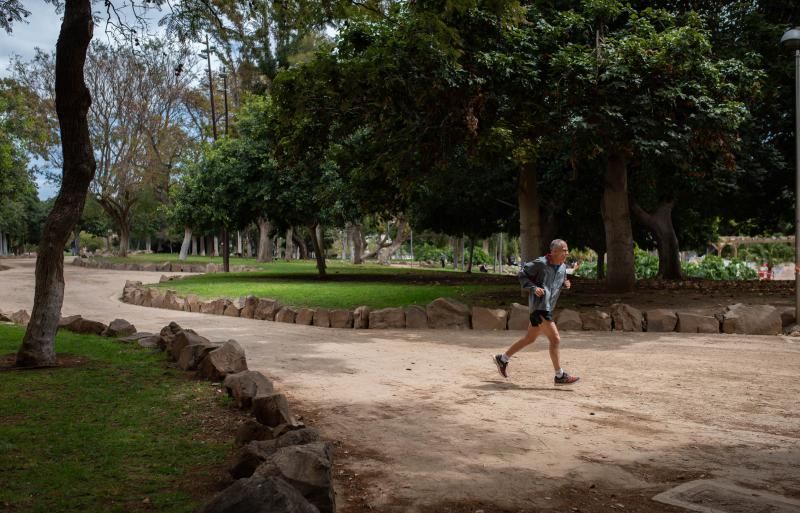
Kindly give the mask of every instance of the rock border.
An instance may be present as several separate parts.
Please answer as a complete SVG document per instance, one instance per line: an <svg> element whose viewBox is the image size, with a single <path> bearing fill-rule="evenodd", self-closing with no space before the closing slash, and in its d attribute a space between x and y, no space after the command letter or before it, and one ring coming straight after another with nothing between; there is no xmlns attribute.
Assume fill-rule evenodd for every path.
<svg viewBox="0 0 800 513"><path fill-rule="evenodd" d="M222 264L209 263L204 265L198 264L166 262L160 263L121 263L109 262L102 259L80 257L73 260L73 265L82 267L115 270L155 272L210 273L222 272ZM239 265L230 266L231 272L243 272L260 270L256 267Z"/></svg>
<svg viewBox="0 0 800 513"><path fill-rule="evenodd" d="M278 300L253 296L241 297L235 301L225 298L202 301L195 295L179 296L176 291L144 286L141 282L128 280L123 288L122 301L133 305L212 314L322 327L364 329L436 329L525 330L528 326L528 307L514 302L509 309L494 309L482 307L470 307L451 298L437 298L425 307L415 305L377 309L362 305L354 309L300 308L281 304ZM770 305L731 305L713 315L702 315L686 310L658 309L642 311L623 303L614 303L606 311L599 309L578 312L570 309L557 309L555 319L563 331L615 331L705 333L728 333L800 336L800 325L796 324L794 307L787 307L780 309ZM161 282L175 278L162 276Z"/></svg>

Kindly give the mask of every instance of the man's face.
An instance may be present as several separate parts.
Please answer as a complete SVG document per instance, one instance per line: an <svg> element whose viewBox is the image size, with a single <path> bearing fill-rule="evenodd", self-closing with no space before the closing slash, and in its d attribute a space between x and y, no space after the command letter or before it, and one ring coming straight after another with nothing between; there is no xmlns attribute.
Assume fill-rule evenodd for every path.
<svg viewBox="0 0 800 513"><path fill-rule="evenodd" d="M568 255L569 250L567 244L563 244L559 247L554 249L551 253L551 262L556 265L564 263Z"/></svg>

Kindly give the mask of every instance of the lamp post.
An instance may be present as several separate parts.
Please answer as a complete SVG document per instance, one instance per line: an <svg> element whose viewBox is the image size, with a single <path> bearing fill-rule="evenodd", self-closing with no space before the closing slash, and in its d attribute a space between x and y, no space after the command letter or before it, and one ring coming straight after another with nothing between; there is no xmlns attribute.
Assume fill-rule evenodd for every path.
<svg viewBox="0 0 800 513"><path fill-rule="evenodd" d="M796 317L800 312L800 194L800 27L796 27L785 32L781 39L781 44L789 49L794 51L795 55L795 183L796 200L795 211L795 267Z"/></svg>

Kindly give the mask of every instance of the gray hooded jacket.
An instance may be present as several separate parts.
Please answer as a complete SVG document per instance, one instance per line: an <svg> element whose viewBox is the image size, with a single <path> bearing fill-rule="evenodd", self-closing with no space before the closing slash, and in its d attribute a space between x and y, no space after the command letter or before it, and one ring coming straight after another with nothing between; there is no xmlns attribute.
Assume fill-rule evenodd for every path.
<svg viewBox="0 0 800 513"><path fill-rule="evenodd" d="M546 256L542 256L532 261L524 264L518 274L519 281L523 289L528 289L529 295L529 311L542 310L553 312L563 286L567 277L566 266L562 264L555 266L548 264ZM536 296L533 292L534 287L543 288L544 296Z"/></svg>

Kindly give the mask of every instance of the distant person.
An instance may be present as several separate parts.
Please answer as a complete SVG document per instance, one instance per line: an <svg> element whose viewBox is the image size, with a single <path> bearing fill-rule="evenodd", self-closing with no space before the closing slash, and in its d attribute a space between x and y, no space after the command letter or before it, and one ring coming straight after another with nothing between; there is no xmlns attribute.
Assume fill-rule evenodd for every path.
<svg viewBox="0 0 800 513"><path fill-rule="evenodd" d="M444 268L445 268L446 264L446 258L443 253L442 255L441 253L440 257L441 267Z"/></svg>
<svg viewBox="0 0 800 513"><path fill-rule="evenodd" d="M485 264L481 263L479 267L479 271L483 273L487 273L489 272Z"/></svg>
<svg viewBox="0 0 800 513"><path fill-rule="evenodd" d="M550 253L524 264L518 274L521 287L529 290L529 326L526 334L512 345L505 353L494 356L494 361L501 376L508 378L507 369L510 357L532 343L541 335L545 335L549 341L549 352L555 373L554 381L555 385L568 385L577 382L579 378L568 374L560 367L560 336L553 318L553 312L562 288L570 288L572 283L567 279L565 261L569 250L566 242L560 239L554 239L550 245Z"/></svg>

